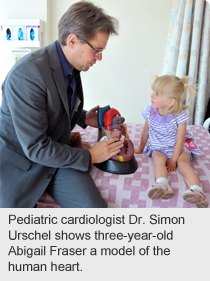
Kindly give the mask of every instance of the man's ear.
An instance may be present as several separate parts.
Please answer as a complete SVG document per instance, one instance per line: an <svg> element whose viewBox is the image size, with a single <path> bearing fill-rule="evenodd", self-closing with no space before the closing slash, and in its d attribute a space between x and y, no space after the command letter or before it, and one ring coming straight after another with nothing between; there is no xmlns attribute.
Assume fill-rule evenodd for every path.
<svg viewBox="0 0 210 281"><path fill-rule="evenodd" d="M78 41L79 40L77 36L74 34L69 34L69 36L67 38L67 45L72 48L73 48Z"/></svg>
<svg viewBox="0 0 210 281"><path fill-rule="evenodd" d="M176 101L174 98L170 98L172 99L169 99L168 105L171 107L175 105Z"/></svg>

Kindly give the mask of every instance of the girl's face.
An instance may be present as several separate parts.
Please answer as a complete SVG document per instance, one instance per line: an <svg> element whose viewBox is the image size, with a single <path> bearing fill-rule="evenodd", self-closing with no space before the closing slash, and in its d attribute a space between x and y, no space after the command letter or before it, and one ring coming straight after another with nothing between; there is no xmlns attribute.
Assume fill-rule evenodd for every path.
<svg viewBox="0 0 210 281"><path fill-rule="evenodd" d="M168 107L168 99L166 95L165 94L161 94L154 91L153 92L150 97L151 97L151 104L153 108L163 108Z"/></svg>
<svg viewBox="0 0 210 281"><path fill-rule="evenodd" d="M168 111L173 104L171 104L172 100L173 99L169 98L166 94L161 93L161 94L154 91L153 92L150 97L151 97L151 103L152 107L158 109L159 114L161 115L165 115L169 112Z"/></svg>
<svg viewBox="0 0 210 281"><path fill-rule="evenodd" d="M171 98L171 94L173 90L173 83L171 82L172 83L168 83L164 86L162 90L164 92L159 93L155 91L153 91L153 92L150 97L151 97L151 103L152 107L158 109L159 114L163 116L168 114L169 110L176 102L177 101L173 98Z"/></svg>

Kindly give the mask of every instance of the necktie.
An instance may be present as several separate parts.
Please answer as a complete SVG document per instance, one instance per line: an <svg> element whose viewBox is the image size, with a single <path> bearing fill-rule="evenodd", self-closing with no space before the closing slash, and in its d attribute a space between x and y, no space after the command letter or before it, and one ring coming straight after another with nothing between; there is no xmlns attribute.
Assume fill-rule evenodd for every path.
<svg viewBox="0 0 210 281"><path fill-rule="evenodd" d="M67 89L67 93L69 106L69 111L71 114L72 108L72 102L73 88L72 90L70 75L69 76L69 81Z"/></svg>
<svg viewBox="0 0 210 281"><path fill-rule="evenodd" d="M72 72L72 73L68 75L69 79L69 83L67 89L68 100L69 104L69 108L70 118L72 117L72 113L75 107L76 103L77 96L76 92L77 86L76 88L77 79L74 72Z"/></svg>

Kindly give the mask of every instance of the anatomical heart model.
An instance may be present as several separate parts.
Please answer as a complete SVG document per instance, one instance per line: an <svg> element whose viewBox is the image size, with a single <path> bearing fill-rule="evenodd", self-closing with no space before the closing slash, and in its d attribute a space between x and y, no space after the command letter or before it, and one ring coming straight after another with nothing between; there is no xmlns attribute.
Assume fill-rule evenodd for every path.
<svg viewBox="0 0 210 281"><path fill-rule="evenodd" d="M104 171L117 174L130 174L135 172L138 167L137 161L134 156L134 147L132 142L129 138L127 131L127 127L125 123L124 124L125 118L114 108L110 108L110 106L107 106L102 108L102 107L98 108L98 141L106 140L112 138L119 138L119 140L122 140L124 145L121 150L120 153L114 156L108 160L104 162L94 165Z"/></svg>

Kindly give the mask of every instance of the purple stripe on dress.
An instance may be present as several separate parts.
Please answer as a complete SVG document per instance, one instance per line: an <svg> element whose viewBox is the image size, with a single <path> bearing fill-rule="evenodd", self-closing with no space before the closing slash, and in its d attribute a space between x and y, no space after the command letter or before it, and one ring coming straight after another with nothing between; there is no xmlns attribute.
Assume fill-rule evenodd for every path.
<svg viewBox="0 0 210 281"><path fill-rule="evenodd" d="M167 116L160 116L157 109L152 108L149 104L142 112L142 116L148 121L149 127L149 134L150 144L145 147L144 152L145 156L151 156L154 151L160 151L166 154L169 160L173 154L177 138L178 126L190 120L190 118L186 111L183 110L176 116L171 115ZM200 155L199 149L194 149L188 150L183 142L183 147L182 151L185 151L191 154ZM186 131L185 139L188 138L192 138L194 143L195 143L193 136L190 132Z"/></svg>

